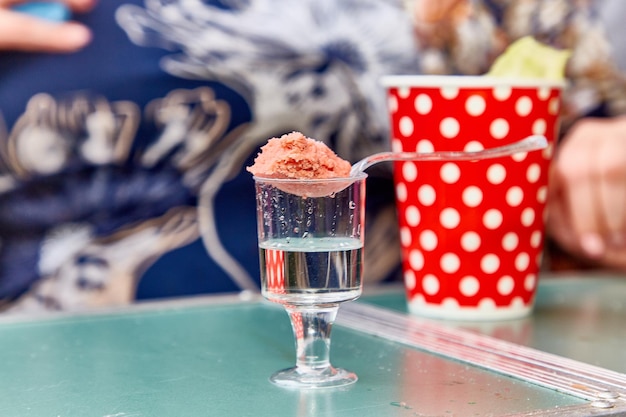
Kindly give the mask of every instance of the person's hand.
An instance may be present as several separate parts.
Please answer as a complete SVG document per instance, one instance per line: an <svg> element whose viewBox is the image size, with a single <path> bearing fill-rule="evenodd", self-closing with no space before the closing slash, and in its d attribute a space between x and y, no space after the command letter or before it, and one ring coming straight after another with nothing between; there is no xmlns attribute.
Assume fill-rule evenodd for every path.
<svg viewBox="0 0 626 417"><path fill-rule="evenodd" d="M567 252L593 260L602 266L626 269L626 116L612 119L596 119L590 118L579 121L572 127L558 148L553 166L548 204L548 216L547 231Z"/></svg>
<svg viewBox="0 0 626 417"><path fill-rule="evenodd" d="M26 2L26 0L0 0L0 51L56 52L74 52L86 46L91 41L91 31L86 27L76 22L52 22L10 10L12 6ZM62 0L73 12L82 13L91 10L95 4L96 0Z"/></svg>
<svg viewBox="0 0 626 417"><path fill-rule="evenodd" d="M431 0L413 0L413 16L416 21L426 23L435 23L447 19L454 18L458 13L466 14L466 9L469 4L468 0L439 0L435 1Z"/></svg>

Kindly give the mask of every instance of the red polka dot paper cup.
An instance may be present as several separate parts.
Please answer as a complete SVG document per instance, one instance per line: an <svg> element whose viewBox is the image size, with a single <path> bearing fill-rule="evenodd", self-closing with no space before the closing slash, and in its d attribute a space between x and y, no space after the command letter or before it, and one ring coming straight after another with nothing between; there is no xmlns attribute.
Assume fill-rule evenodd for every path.
<svg viewBox="0 0 626 417"><path fill-rule="evenodd" d="M562 83L544 81L465 76L390 76L384 78L390 115L393 150L409 152L452 151L472 151L510 144L531 135L544 135L549 141L548 149L477 161L395 162L394 171L404 275L409 311L420 316L458 320L496 320L523 317L532 311L543 247L544 219L549 166L557 133Z"/></svg>

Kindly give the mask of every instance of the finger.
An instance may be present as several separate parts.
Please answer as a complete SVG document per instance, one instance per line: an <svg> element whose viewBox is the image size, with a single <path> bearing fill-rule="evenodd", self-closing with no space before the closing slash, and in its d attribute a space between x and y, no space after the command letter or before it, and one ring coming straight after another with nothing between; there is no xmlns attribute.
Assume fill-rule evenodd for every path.
<svg viewBox="0 0 626 417"><path fill-rule="evenodd" d="M579 252L580 249L578 236L574 232L572 226L569 208L565 201L565 195L560 176L555 174L556 169L552 168L551 171L549 192L546 207L547 214L546 233L552 237L562 248L569 252Z"/></svg>
<svg viewBox="0 0 626 417"><path fill-rule="evenodd" d="M23 4L27 2L27 0L0 0L0 8L6 8L15 5L19 4Z"/></svg>
<svg viewBox="0 0 626 417"><path fill-rule="evenodd" d="M573 230L578 234L581 247L586 254L593 258L599 258L604 254L606 247L603 234L599 232L600 228L599 220L600 215L597 211L601 208L595 203L597 200L597 196L591 184L587 182L585 185L580 184L575 188L570 191L569 205L577 206L576 210L572 210L572 218Z"/></svg>
<svg viewBox="0 0 626 417"><path fill-rule="evenodd" d="M97 0L64 0L63 2L73 11L79 13L85 13L90 11L94 8L97 3Z"/></svg>
<svg viewBox="0 0 626 417"><path fill-rule="evenodd" d="M623 142L626 138L615 137L616 140L611 140L609 136L598 149L598 161L602 161L602 170L598 188L601 211L600 215L601 227L601 232L604 236L607 246L613 246L622 247L626 242L626 151L623 150L623 146L615 146L616 143Z"/></svg>
<svg viewBox="0 0 626 417"><path fill-rule="evenodd" d="M61 0L60 2L68 6L71 10L76 12L81 13L87 12L93 9L97 2L97 0ZM11 6L22 4L26 4L32 2L32 0L0 0L0 8L7 8Z"/></svg>
<svg viewBox="0 0 626 417"><path fill-rule="evenodd" d="M23 14L0 9L0 50L42 51L47 52L72 52L82 48L91 41L91 32L85 26L72 22L60 24L39 19Z"/></svg>
<svg viewBox="0 0 626 417"><path fill-rule="evenodd" d="M440 0L436 2L429 0L418 0L413 3L414 12L414 16L418 21L432 23L440 21L446 18L449 18L454 8L464 3L467 0Z"/></svg>
<svg viewBox="0 0 626 417"><path fill-rule="evenodd" d="M594 165L597 160L596 149L589 138L595 137L589 135L594 125L587 123L580 123L571 133L562 144L557 159L556 173L563 185L566 203L570 208L569 210L573 231L577 236L580 246L587 255L594 258L601 256L605 249L603 238L600 233L601 227L599 220L602 216L598 194L593 182L596 178L596 172L594 172Z"/></svg>
<svg viewBox="0 0 626 417"><path fill-rule="evenodd" d="M603 267L607 267L624 271L626 271L626 247L620 247L622 248L614 247L608 247L600 262Z"/></svg>

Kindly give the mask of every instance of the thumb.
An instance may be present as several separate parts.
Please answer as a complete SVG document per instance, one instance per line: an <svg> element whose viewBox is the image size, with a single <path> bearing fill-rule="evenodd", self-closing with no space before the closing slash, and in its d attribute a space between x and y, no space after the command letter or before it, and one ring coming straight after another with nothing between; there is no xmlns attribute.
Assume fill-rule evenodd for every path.
<svg viewBox="0 0 626 417"><path fill-rule="evenodd" d="M575 233L570 217L569 209L566 202L565 191L562 183L562 179L555 173L554 163L550 173L549 188L546 209L547 210L546 223L546 233L556 240L563 249L572 252L577 252L580 250L578 237Z"/></svg>
<svg viewBox="0 0 626 417"><path fill-rule="evenodd" d="M88 28L75 22L59 23L52 22L4 9L0 9L0 51L18 50L32 52L74 52L84 47L90 42L92 35Z"/></svg>

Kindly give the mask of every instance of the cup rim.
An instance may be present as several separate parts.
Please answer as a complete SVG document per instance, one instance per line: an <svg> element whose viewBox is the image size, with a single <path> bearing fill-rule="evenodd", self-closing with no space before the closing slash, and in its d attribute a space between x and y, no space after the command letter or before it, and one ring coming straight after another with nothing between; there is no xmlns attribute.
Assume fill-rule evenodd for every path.
<svg viewBox="0 0 626 417"><path fill-rule="evenodd" d="M381 84L386 88L399 87L495 87L500 87L504 86L511 87L531 88L536 87L565 88L567 84L566 80L557 80L534 78L508 77L499 77L484 75L388 75L381 77Z"/></svg>
<svg viewBox="0 0 626 417"><path fill-rule="evenodd" d="M317 178L313 179L295 178L281 178L271 177L253 176L254 182L275 183L302 184L318 184L337 183L354 182L366 179L368 177L368 173L362 172L355 175L346 177Z"/></svg>

